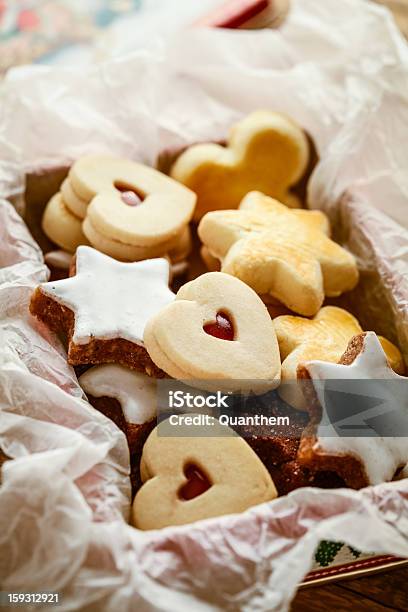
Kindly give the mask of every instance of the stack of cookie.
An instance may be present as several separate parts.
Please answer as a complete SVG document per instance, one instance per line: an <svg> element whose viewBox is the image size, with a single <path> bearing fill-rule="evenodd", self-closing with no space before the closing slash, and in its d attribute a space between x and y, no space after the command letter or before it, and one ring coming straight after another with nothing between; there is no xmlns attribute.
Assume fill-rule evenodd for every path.
<svg viewBox="0 0 408 612"><path fill-rule="evenodd" d="M302 209L294 190L309 162L309 144L304 132L287 117L264 111L252 114L234 127L226 147L216 144L194 145L182 153L170 170L171 178L141 164L104 157L86 157L75 163L57 195L48 204L43 221L45 231L59 246L76 253L68 278L39 285L31 299L30 312L67 340L67 361L79 369L80 382L93 405L115 421L128 436L132 465L132 481L136 494L133 521L140 529L156 528L242 510L300 486L335 486L373 483L363 462L358 464L364 477L352 481L348 471L316 458L315 447L304 442L305 433L317 440L314 398L304 395L300 386L286 383L314 375L315 369L304 369L312 359L338 364L350 341L363 331L357 319L348 311L325 302L355 288L360 279L355 257L330 238L330 223L322 212ZM239 389L240 393L258 395L273 391L270 409L275 416L289 411L291 427L284 437L273 428L221 427L223 437L161 439L154 430L156 419L155 379L164 377L187 381L192 386L209 391ZM208 267L174 293L169 287L169 262L188 257L190 221L194 216L203 260ZM384 367L399 377L404 371L403 359L396 345L373 334L376 342L367 343L364 350L379 353ZM406 457L398 448L385 477L390 478Z"/></svg>
<svg viewBox="0 0 408 612"><path fill-rule="evenodd" d="M163 174L149 167L126 160L103 156L90 156L78 160L71 168L58 193L52 197L45 209L42 224L45 234L56 244L72 254L79 245L90 244L102 252L123 261L137 261L154 257L168 256L175 263L185 260L191 249L189 224L195 207L196 197L192 191Z"/></svg>

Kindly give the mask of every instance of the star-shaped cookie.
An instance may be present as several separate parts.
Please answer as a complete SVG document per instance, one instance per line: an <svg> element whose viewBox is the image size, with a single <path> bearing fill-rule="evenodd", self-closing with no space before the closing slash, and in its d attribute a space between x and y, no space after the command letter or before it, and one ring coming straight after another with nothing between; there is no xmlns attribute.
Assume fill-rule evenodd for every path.
<svg viewBox="0 0 408 612"><path fill-rule="evenodd" d="M315 359L337 363L346 349L349 341L355 335L363 331L357 319L347 311L338 307L326 306L312 319L287 315L278 317L273 321L278 340L282 363L282 384L279 390L279 394L287 403L300 410L307 410L308 406L303 396L301 388L296 382L298 365ZM391 366L396 372L404 373L404 365L401 353L396 346L384 338L379 338Z"/></svg>
<svg viewBox="0 0 408 612"><path fill-rule="evenodd" d="M77 379L80 385L85 392L91 405L113 421L126 435L129 448L131 471L130 476L134 493L141 486L140 469L140 463L143 447L149 434L156 425L157 403L157 383L155 379L117 364L103 364L90 368Z"/></svg>
<svg viewBox="0 0 408 612"><path fill-rule="evenodd" d="M169 262L165 259L154 259L131 263L119 262L87 246L82 246L77 249L75 268L75 274L69 278L40 285L33 294L30 306L31 313L41 320L53 331L66 333L68 340L68 362L74 364L117 362L132 368L157 374L159 370L151 361L144 347L143 339L144 331L147 321L165 306L172 302L175 296L168 286L169 272Z"/></svg>
<svg viewBox="0 0 408 612"><path fill-rule="evenodd" d="M303 434L298 454L299 461L304 465L315 470L334 471L351 487L358 488L392 480L397 470L408 462L408 447L406 433L408 429L408 379L397 374L390 368L381 343L373 331L355 336L338 364L314 361L298 366L298 377L309 382L303 385L312 419L310 425Z"/></svg>
<svg viewBox="0 0 408 612"><path fill-rule="evenodd" d="M208 253L221 261L221 270L239 278L261 295L265 294L277 299L292 311L308 316L316 314L323 302L325 296L334 297L355 287L359 276L354 256L329 238L329 226L326 216L319 211L293 210L259 192L251 192L243 199L238 210L208 212L199 223L198 234Z"/></svg>

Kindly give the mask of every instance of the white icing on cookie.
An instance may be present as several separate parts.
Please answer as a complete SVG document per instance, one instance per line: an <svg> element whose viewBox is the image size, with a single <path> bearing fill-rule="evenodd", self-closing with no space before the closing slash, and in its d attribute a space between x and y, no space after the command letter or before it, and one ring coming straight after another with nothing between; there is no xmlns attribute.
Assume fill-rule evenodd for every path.
<svg viewBox="0 0 408 612"><path fill-rule="evenodd" d="M154 418L157 412L156 380L146 375L116 364L107 364L91 368L79 378L79 382L85 393L95 397L107 397L117 399L121 405L126 421L133 424L143 424Z"/></svg>
<svg viewBox="0 0 408 612"><path fill-rule="evenodd" d="M56 251L51 251L44 255L45 262L48 266L52 266L56 268L67 270L69 269L72 258L72 254L66 251L62 250L54 250Z"/></svg>
<svg viewBox="0 0 408 612"><path fill-rule="evenodd" d="M379 437L373 432L373 437L340 437L335 428L329 421L327 414L325 399L326 395L326 386L323 381L333 380L358 380L371 379L375 382L370 390L370 395L384 401L367 410L363 417L381 415L394 408L398 407L404 417L408 418L408 378L400 376L389 367L384 351L375 333L369 331L364 338L363 348L351 365L344 365L318 361L313 361L305 364L310 375L316 392L323 411L322 422L318 427L317 434L317 445L320 449L329 454L352 455L360 459L365 468L370 484L377 484L391 480L397 469L408 462L408 440L404 437ZM380 382L385 379L389 380L402 381L392 387L392 397L390 386ZM361 390L364 394L364 384ZM356 393L354 387L351 392Z"/></svg>
<svg viewBox="0 0 408 612"><path fill-rule="evenodd" d="M77 344L85 344L93 338L106 339L121 338L143 346L143 336L146 323L165 306L174 300L175 294L168 288L169 272L169 262L165 259L154 259L131 263L119 262L87 246L79 246L76 255L76 273L73 277L41 285L41 289L44 293L75 312L75 325L72 340Z"/></svg>

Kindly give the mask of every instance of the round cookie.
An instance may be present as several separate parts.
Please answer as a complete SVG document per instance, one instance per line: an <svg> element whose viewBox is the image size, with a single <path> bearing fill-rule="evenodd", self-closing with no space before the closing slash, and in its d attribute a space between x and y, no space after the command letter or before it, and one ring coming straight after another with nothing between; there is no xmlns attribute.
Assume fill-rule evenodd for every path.
<svg viewBox="0 0 408 612"><path fill-rule="evenodd" d="M243 391L274 389L280 382L280 357L273 323L265 306L253 290L232 276L217 272L209 272L181 287L174 302L163 309L149 321L145 328L144 341L148 352L154 363L172 377L183 380L189 380L191 385L201 388L212 388L215 380L219 388L225 380L227 385L237 385Z"/></svg>
<svg viewBox="0 0 408 612"><path fill-rule="evenodd" d="M211 429L211 436L203 437L190 437L161 436L157 433L163 423L151 433L144 446L141 463L141 476L144 483L135 498L132 511L132 522L135 527L145 530L163 528L167 526L187 524L199 520L222 515L242 512L250 507L276 498L277 494L274 484L264 465L245 441L226 426L222 426L216 421ZM184 427L184 434L188 436L188 432Z"/></svg>
<svg viewBox="0 0 408 612"><path fill-rule="evenodd" d="M73 254L79 245L85 245L89 244L87 239L82 230L82 221L70 212L65 205L61 194L57 193L49 201L45 209L42 220L42 228L44 232L51 241Z"/></svg>

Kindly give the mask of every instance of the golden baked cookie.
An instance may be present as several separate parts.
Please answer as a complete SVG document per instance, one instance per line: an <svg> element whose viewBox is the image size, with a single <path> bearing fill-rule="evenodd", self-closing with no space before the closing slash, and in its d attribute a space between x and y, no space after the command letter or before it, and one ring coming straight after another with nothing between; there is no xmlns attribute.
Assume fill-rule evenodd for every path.
<svg viewBox="0 0 408 612"><path fill-rule="evenodd" d="M294 122L285 116L272 111L255 111L232 127L226 148L218 144L199 144L192 146L182 153L171 169L170 175L194 191L198 198L194 218L198 222L204 214L213 210L237 208L241 200L249 191L257 190L283 201L287 198L291 207L297 202L288 191L304 174L309 158L309 146L303 130Z"/></svg>
<svg viewBox="0 0 408 612"><path fill-rule="evenodd" d="M242 280L260 295L267 294L277 299L292 311L308 316L316 315L326 296L334 297L354 288L358 281L358 271L354 256L328 237L330 230L327 217L319 211L289 209L281 203L258 192L251 192L243 200L238 210L215 211L205 214L199 225L198 234L209 255L221 261L221 270Z"/></svg>

